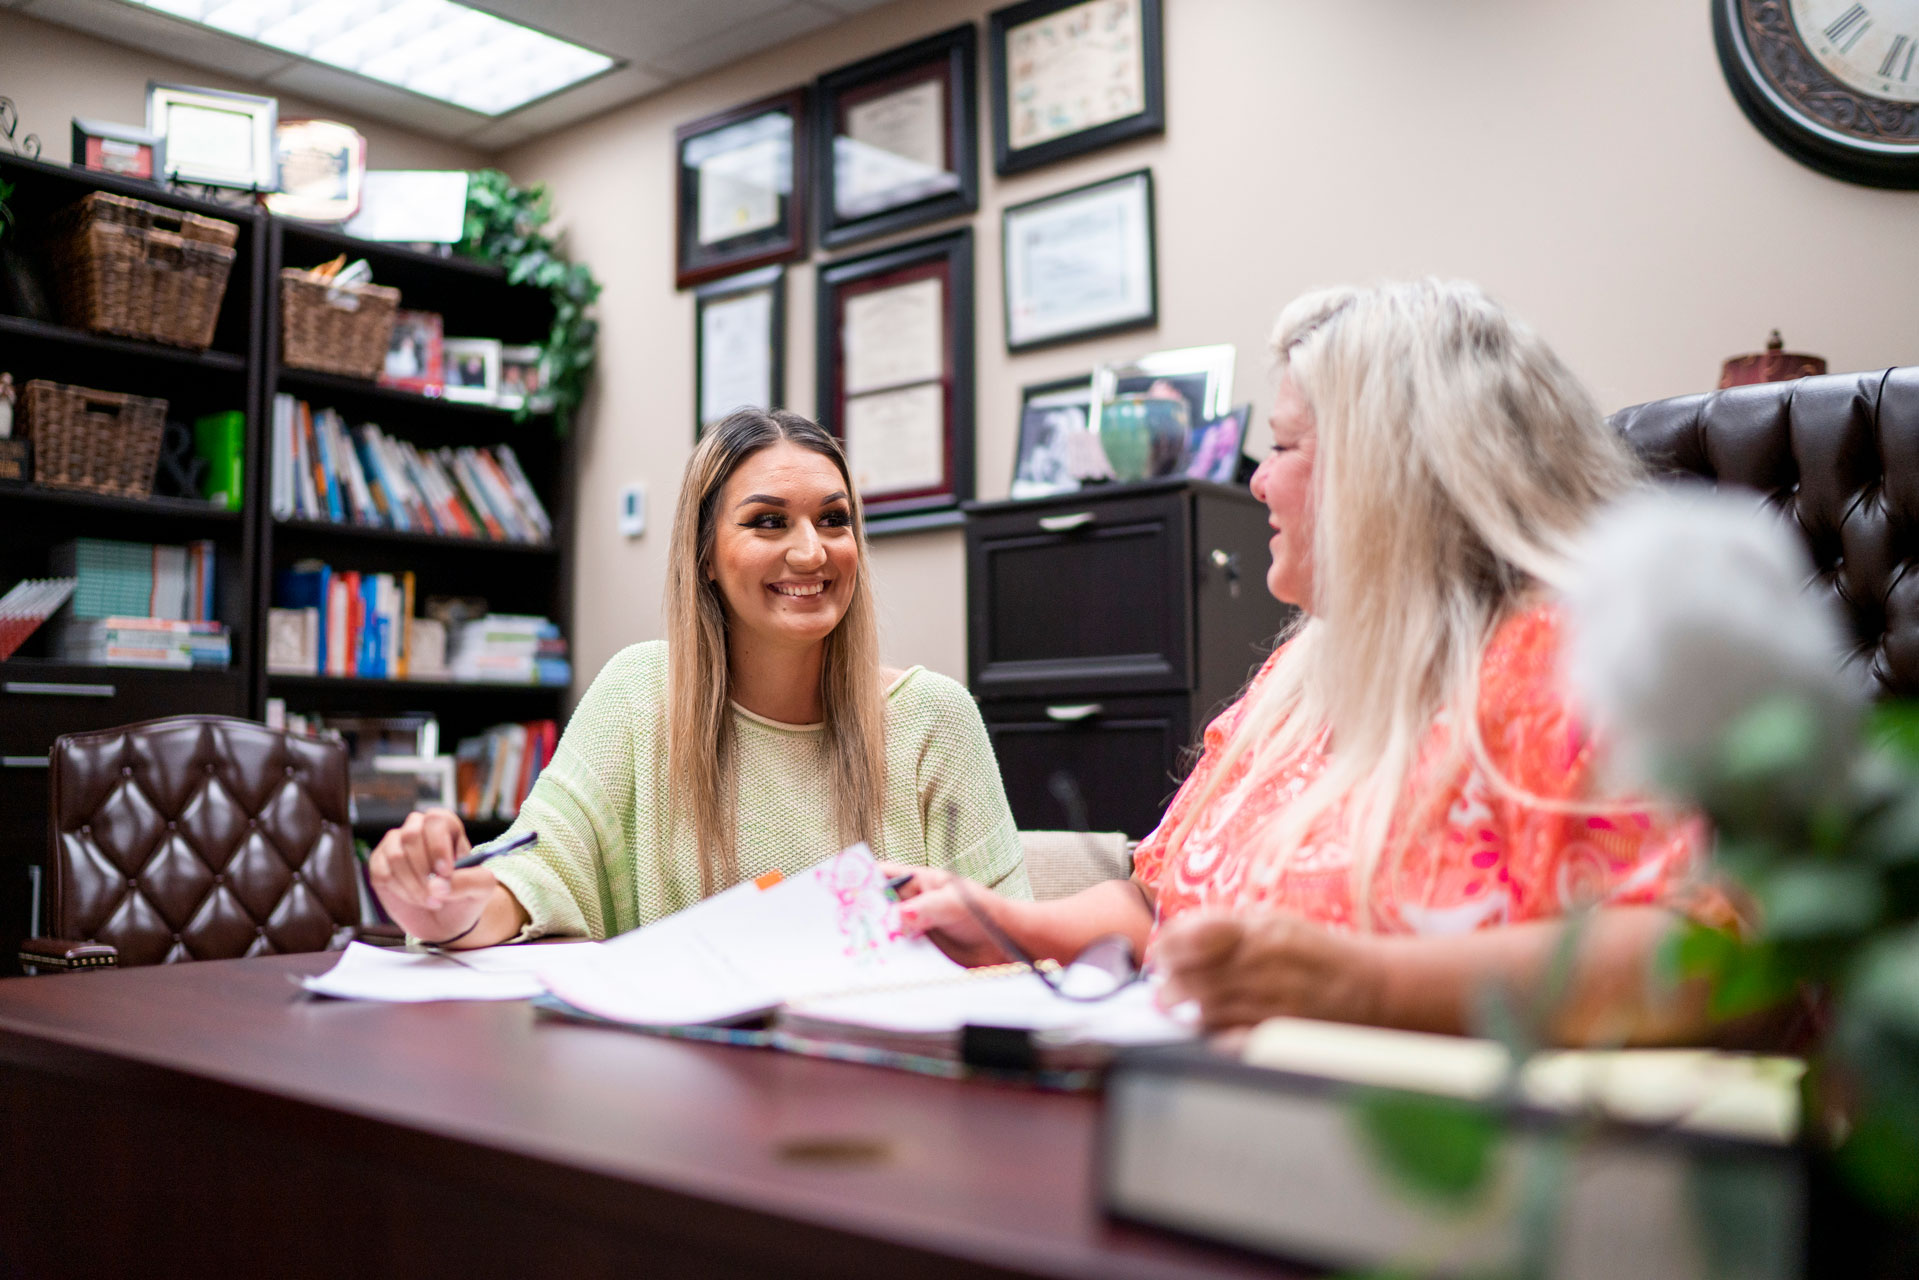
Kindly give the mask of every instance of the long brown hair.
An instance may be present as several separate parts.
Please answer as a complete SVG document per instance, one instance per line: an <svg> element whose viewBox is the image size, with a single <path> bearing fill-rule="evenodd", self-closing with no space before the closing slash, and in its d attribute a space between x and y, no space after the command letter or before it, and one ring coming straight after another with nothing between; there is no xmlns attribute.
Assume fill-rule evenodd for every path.
<svg viewBox="0 0 1919 1280"><path fill-rule="evenodd" d="M826 639L820 691L831 784L841 842L877 841L883 782L884 696L880 678L876 613L872 598L863 516L845 456L837 440L811 420L789 411L748 408L735 411L706 432L686 466L675 516L669 556L667 615L669 646L669 776L673 779L676 808L692 817L699 853L703 896L737 882L735 738L731 713L726 613L718 584L709 577L716 536L717 509L723 488L742 462L784 440L829 458L845 481L857 551L857 574L844 617Z"/></svg>

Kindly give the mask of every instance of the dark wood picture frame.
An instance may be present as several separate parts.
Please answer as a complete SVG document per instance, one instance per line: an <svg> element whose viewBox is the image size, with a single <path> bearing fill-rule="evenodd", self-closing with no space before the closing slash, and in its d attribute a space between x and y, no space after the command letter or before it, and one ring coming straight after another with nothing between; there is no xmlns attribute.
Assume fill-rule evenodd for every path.
<svg viewBox="0 0 1919 1280"><path fill-rule="evenodd" d="M1142 61L1142 107L1141 111L1016 149L1011 144L1012 104L1009 99L1009 34L1017 27L1087 3L1104 3L1108 0L1025 0L989 14L987 37L995 174L1015 174L1122 142L1165 132L1165 108L1162 0L1128 0L1135 8Z"/></svg>
<svg viewBox="0 0 1919 1280"><path fill-rule="evenodd" d="M705 315L711 305L761 291L770 292L768 404L760 407L782 408L785 395L786 271L783 265L775 264L704 284L695 289L695 369L694 440L700 440L707 421L704 415L706 359L705 340Z"/></svg>
<svg viewBox="0 0 1919 1280"><path fill-rule="evenodd" d="M975 212L978 208L977 67L977 31L969 23L820 76L815 92L813 157L817 170L814 188L821 245L831 248ZM944 156L953 186L864 212L841 215L837 199L839 170L837 142L846 109L937 76L944 84Z"/></svg>
<svg viewBox="0 0 1919 1280"><path fill-rule="evenodd" d="M1009 352L1020 353L1138 329L1156 328L1158 321L1156 196L1151 169L1139 169L1005 207L1001 214L1002 321L1005 344ZM1015 222L1018 217L1108 187L1116 188L1137 183L1144 186L1145 294L1143 310L1073 329L1058 330L1017 342L1014 336L1014 308Z"/></svg>
<svg viewBox="0 0 1919 1280"><path fill-rule="evenodd" d="M778 262L804 259L808 248L806 223L812 165L809 156L812 134L809 90L802 86L684 124L675 130L674 156L676 201L676 288L683 289L716 278ZM786 192L775 224L710 244L701 244L699 233L701 215L697 165L688 165L688 146L698 140L762 117L784 113L791 122Z"/></svg>
<svg viewBox="0 0 1919 1280"><path fill-rule="evenodd" d="M944 473L938 485L910 490L878 491L860 494L871 535L959 524L959 504L973 498L975 481L973 237L970 226L933 237L821 265L816 293L818 421L844 442L846 436L847 404L843 336L847 300L860 294L938 277L944 284L942 396ZM857 472L861 462L856 456L849 459Z"/></svg>

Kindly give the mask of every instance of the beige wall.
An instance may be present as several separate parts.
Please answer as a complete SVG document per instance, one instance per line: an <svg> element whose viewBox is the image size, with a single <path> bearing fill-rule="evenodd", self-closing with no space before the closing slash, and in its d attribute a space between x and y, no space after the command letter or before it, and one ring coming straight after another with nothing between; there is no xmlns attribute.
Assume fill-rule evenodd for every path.
<svg viewBox="0 0 1919 1280"><path fill-rule="evenodd" d="M89 37L75 30L0 9L0 92L13 99L20 112L23 132L37 133L43 142L42 159L61 165L70 161L70 124L74 117L143 127L146 116L146 86L149 80L191 84L242 92L273 93L240 79ZM318 117L350 123L368 139L368 163L375 168L477 168L487 159L471 148L430 138L328 106L276 94L283 117Z"/></svg>
<svg viewBox="0 0 1919 1280"><path fill-rule="evenodd" d="M981 496L1004 496L1009 481L1021 385L1085 371L1098 358L1222 340L1240 347L1239 396L1269 405L1261 342L1280 303L1311 284L1421 273L1476 278L1534 320L1610 407L1711 386L1723 357L1758 348L1771 325L1842 370L1918 361L1919 194L1875 191L1822 178L1775 151L1740 115L1720 78L1705 5L1664 0L1344 0L1166 0L1167 135L1002 181L984 172L978 234L978 467ZM579 543L578 668L588 674L621 643L657 634L668 511L691 440L693 305L673 288L673 127L991 10L988 0L910 0L712 74L505 156L510 171L549 182L571 225L571 248L607 281L598 408L587 430ZM1009 358L1001 333L997 210L1012 203L1147 164L1156 176L1162 320L1157 330ZM874 547L889 659L965 674L962 539L945 532L881 540ZM789 404L813 408L812 267L791 274L787 359ZM656 517L642 540L616 536L613 493L632 479L647 482Z"/></svg>

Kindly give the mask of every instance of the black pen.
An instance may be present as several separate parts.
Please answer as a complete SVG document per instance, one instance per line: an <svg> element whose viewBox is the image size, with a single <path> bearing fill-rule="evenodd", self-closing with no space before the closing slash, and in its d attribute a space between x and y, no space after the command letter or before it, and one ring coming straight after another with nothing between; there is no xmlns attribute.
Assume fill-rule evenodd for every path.
<svg viewBox="0 0 1919 1280"><path fill-rule="evenodd" d="M888 879L886 883L888 890L896 895L898 891L910 883L915 877L915 873L909 872Z"/></svg>
<svg viewBox="0 0 1919 1280"><path fill-rule="evenodd" d="M455 870L467 869L477 866L493 857L509 853L533 844L538 838L538 833L529 830L503 843L497 843L476 848L453 864Z"/></svg>

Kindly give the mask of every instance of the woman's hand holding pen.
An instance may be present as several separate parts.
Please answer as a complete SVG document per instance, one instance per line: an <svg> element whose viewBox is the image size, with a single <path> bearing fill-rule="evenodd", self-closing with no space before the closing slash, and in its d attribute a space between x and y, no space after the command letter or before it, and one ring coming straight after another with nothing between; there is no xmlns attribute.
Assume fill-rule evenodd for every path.
<svg viewBox="0 0 1919 1280"><path fill-rule="evenodd" d="M460 941L474 932L500 885L489 868L478 866L457 869L456 864L471 852L461 821L452 811L437 809L410 814L402 825L387 832L368 860L371 885L389 916L413 936L434 943Z"/></svg>
<svg viewBox="0 0 1919 1280"><path fill-rule="evenodd" d="M968 908L957 875L947 869L880 862L879 869L891 879L910 877L894 891L902 903L901 926L909 936L927 935L951 960L969 967L1002 963L1010 959ZM1005 927L1005 911L1014 904L983 886L968 883L965 888L975 910L992 913L993 921Z"/></svg>

